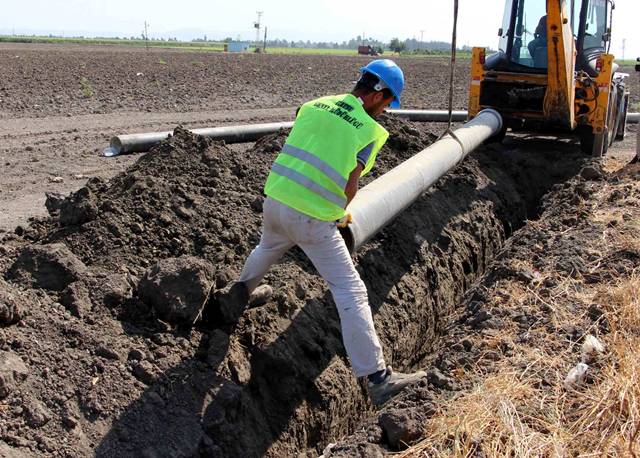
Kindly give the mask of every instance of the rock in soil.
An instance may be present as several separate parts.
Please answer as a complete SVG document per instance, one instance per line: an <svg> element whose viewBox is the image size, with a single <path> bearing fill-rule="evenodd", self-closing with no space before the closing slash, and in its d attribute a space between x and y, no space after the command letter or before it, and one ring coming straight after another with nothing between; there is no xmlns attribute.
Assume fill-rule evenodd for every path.
<svg viewBox="0 0 640 458"><path fill-rule="evenodd" d="M29 371L21 358L13 353L4 351L0 351L0 399L4 399L12 392L27 378Z"/></svg>
<svg viewBox="0 0 640 458"><path fill-rule="evenodd" d="M28 305L26 301L18 292L18 291L9 284L0 278L0 326L5 326L17 323L19 321L26 315L28 309Z"/></svg>
<svg viewBox="0 0 640 458"><path fill-rule="evenodd" d="M115 273L98 276L91 279L91 284L90 295L93 303L99 304L103 304L108 307L116 307L132 297L134 288L138 282L137 279L129 274Z"/></svg>
<svg viewBox="0 0 640 458"><path fill-rule="evenodd" d="M169 258L158 262L144 275L138 286L138 296L146 303L153 308L159 318L170 323L182 324L192 324L200 314L207 301L215 280L215 270L213 265L201 259L191 256L184 256L179 258Z"/></svg>
<svg viewBox="0 0 640 458"><path fill-rule="evenodd" d="M88 289L84 282L79 281L69 284L65 290L61 294L59 299L60 303L66 307L74 316L81 318L88 315L91 311L91 301Z"/></svg>
<svg viewBox="0 0 640 458"><path fill-rule="evenodd" d="M390 447L396 450L400 450L406 448L418 439L424 434L424 427L425 419L424 415L420 409L403 409L386 412L380 415L379 420L379 424L383 430Z"/></svg>
<svg viewBox="0 0 640 458"><path fill-rule="evenodd" d="M96 219L98 215L98 210L93 193L88 187L83 187L64 200L60 205L59 210L59 221L62 226L79 225Z"/></svg>
<svg viewBox="0 0 640 458"><path fill-rule="evenodd" d="M71 283L80 280L86 272L86 267L69 249L66 245L59 243L45 245L34 245L25 247L7 273L6 279L19 281L37 288L42 288L57 291L61 291Z"/></svg>
<svg viewBox="0 0 640 458"><path fill-rule="evenodd" d="M40 401L36 399L31 399L26 405L25 415L26 421L28 425L34 428L39 428L43 426L49 422L52 418L52 414L50 410Z"/></svg>
<svg viewBox="0 0 640 458"><path fill-rule="evenodd" d="M0 458L26 458L29 456L20 449L12 447L3 441L0 441Z"/></svg>

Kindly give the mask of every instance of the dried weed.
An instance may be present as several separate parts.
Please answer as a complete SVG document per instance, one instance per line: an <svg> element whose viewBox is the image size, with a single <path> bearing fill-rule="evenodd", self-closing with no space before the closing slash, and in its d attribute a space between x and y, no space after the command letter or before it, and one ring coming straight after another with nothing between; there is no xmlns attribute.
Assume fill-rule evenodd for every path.
<svg viewBox="0 0 640 458"><path fill-rule="evenodd" d="M589 295L605 306L601 320L607 320L610 332L601 337L607 348L607 356L590 369L590 377L587 382L568 392L563 389L562 383L567 367L575 363L575 347L556 354L551 353L552 345L546 349L522 346L518 359L520 364L503 363L493 375L488 376L473 390L441 404L439 410L425 425L425 439L398 456L405 457L461 457L484 456L498 457L597 456L636 456L640 451L640 352L640 277L636 271L631 276L620 279L614 284L595 286ZM544 380L552 386L543 386L540 382L540 373L556 374ZM571 288L570 279L566 279L563 288ZM529 362L523 369L522 362Z"/></svg>

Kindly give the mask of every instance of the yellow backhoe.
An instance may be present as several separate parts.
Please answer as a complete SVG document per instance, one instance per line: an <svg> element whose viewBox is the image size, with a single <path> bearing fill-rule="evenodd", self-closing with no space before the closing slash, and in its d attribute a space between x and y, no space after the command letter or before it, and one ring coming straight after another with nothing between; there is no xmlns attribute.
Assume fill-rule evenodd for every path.
<svg viewBox="0 0 640 458"><path fill-rule="evenodd" d="M472 118L483 109L492 108L500 112L504 120L504 128L538 132L561 131L575 132L579 136L582 149L588 154L603 155L614 140L624 139L629 95L624 84L628 74L619 73L613 56L608 53L608 45L611 41L611 27L614 4L613 0L506 0L503 24L499 31L500 39L498 52L488 56L485 48L473 48L469 105L469 117Z"/></svg>

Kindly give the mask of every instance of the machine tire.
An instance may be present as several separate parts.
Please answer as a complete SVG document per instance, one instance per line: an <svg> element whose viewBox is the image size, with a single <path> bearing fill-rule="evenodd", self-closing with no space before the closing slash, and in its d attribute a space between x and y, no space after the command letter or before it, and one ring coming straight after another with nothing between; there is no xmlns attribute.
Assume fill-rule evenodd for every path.
<svg viewBox="0 0 640 458"><path fill-rule="evenodd" d="M627 116L629 101L629 93L624 94L620 108L617 128L615 132L615 140L621 141L625 139L626 133Z"/></svg>
<svg viewBox="0 0 640 458"><path fill-rule="evenodd" d="M605 132L598 134L594 134L591 129L586 129L580 132L580 146L583 153L590 156L599 157L603 156L607 153L610 140L609 137L608 131L605 127Z"/></svg>

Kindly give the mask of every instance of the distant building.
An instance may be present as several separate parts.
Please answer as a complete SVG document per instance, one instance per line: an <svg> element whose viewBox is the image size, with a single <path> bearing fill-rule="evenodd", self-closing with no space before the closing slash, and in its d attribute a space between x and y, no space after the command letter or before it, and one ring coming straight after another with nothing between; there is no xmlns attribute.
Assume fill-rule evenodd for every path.
<svg viewBox="0 0 640 458"><path fill-rule="evenodd" d="M244 52L248 50L250 46L250 42L232 41L225 45L225 51L232 52Z"/></svg>

